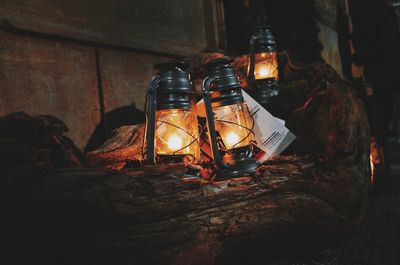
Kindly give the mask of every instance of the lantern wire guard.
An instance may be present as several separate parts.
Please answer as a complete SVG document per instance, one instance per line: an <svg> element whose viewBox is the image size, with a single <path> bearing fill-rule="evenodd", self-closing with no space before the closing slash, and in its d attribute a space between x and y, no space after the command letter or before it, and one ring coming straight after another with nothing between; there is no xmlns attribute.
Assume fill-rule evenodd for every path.
<svg viewBox="0 0 400 265"><path fill-rule="evenodd" d="M216 169L216 175L217 179L224 179L249 175L253 175L257 169L258 163L253 157L253 140L254 134L253 130L254 124L254 120L250 114L248 107L244 102L239 81L230 65L231 59L225 57L211 61L203 66L208 69L209 76L204 79L203 84L203 95L206 114L208 132L209 140Z"/></svg>
<svg viewBox="0 0 400 265"><path fill-rule="evenodd" d="M192 163L199 158L199 129L197 121L197 116L193 99L194 93L188 74L185 70L188 66L187 61L180 61L155 65L155 68L159 70L158 74L151 80L146 96L146 130L143 143L142 153L146 164L154 164L157 162L188 162Z"/></svg>

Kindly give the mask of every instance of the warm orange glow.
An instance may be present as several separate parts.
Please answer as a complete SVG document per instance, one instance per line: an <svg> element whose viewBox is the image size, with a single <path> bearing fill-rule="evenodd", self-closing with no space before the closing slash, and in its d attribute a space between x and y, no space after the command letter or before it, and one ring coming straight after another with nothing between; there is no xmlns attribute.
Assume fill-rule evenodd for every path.
<svg viewBox="0 0 400 265"><path fill-rule="evenodd" d="M183 142L181 138L176 134L172 134L168 139L167 144L168 142L168 146L171 151L176 151L182 148L183 146Z"/></svg>
<svg viewBox="0 0 400 265"><path fill-rule="evenodd" d="M169 109L165 110L160 110L156 112L155 146L156 154L161 155L190 155L196 158L199 158L199 147L198 142L194 140L198 138L198 133L197 116L193 110Z"/></svg>
<svg viewBox="0 0 400 265"><path fill-rule="evenodd" d="M234 132L230 132L226 134L225 144L229 146L233 146L234 144L238 143L240 139L239 138L238 134L237 134Z"/></svg>
<svg viewBox="0 0 400 265"><path fill-rule="evenodd" d="M227 150L241 147L246 146L251 144L253 139L253 135L249 129L251 129L253 124L252 118L245 103L236 104L215 108L213 110L215 117L215 127L219 134L224 145Z"/></svg>
<svg viewBox="0 0 400 265"><path fill-rule="evenodd" d="M254 75L254 76L256 80L260 79L273 78L278 79L278 65L277 56L276 52L272 52L268 53L261 53L255 54Z"/></svg>
<svg viewBox="0 0 400 265"><path fill-rule="evenodd" d="M377 176L377 170L383 166L384 164L383 155L383 151L382 146L377 143L375 137L371 138L370 154L370 158L371 174L370 179L371 181L371 185L375 185Z"/></svg>
<svg viewBox="0 0 400 265"><path fill-rule="evenodd" d="M257 72L257 77L262 77L267 78L271 76L270 72L271 72L269 68L264 66L263 64L262 66L258 67L257 71L256 74Z"/></svg>
<svg viewBox="0 0 400 265"><path fill-rule="evenodd" d="M372 185L374 184L375 180L375 168L373 160L373 156L374 155L370 154L370 165L371 173L370 180Z"/></svg>

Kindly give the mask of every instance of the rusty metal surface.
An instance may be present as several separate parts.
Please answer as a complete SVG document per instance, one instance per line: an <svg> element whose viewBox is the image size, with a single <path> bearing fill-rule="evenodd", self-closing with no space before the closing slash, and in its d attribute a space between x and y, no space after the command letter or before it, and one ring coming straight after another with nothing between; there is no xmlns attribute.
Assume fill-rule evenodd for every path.
<svg viewBox="0 0 400 265"><path fill-rule="evenodd" d="M96 76L95 54L92 49L63 43L8 34L0 31L0 116L15 111L25 111L30 114L50 114L56 116L65 121L70 130L68 135L80 148L84 147L93 130L100 119L99 100Z"/></svg>

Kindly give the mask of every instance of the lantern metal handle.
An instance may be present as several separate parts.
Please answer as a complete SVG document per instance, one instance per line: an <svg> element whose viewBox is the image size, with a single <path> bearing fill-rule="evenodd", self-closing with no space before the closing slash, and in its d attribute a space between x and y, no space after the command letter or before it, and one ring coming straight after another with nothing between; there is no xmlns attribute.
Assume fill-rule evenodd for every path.
<svg viewBox="0 0 400 265"><path fill-rule="evenodd" d="M249 65L250 63L249 70L249 83L252 87L253 86L255 77L254 73L255 67L255 43L257 39L257 36L252 35L250 39L250 60Z"/></svg>
<svg viewBox="0 0 400 265"><path fill-rule="evenodd" d="M146 137L142 140L147 142L145 146L144 141L142 147L146 146L145 155L146 158L144 162L147 164L156 164L155 157L155 130L156 114L157 92L157 87L161 80L161 76L157 75L152 78L152 79L149 85L146 97L145 107L146 111Z"/></svg>
<svg viewBox="0 0 400 265"><path fill-rule="evenodd" d="M206 117L208 129L209 140L213 156L213 158L214 162L219 169L223 171L224 170L230 168L227 164L223 162L222 158L218 150L216 130L215 131L214 116L212 109L210 94L210 87L214 79L210 77L206 77L203 82L203 97L206 113Z"/></svg>

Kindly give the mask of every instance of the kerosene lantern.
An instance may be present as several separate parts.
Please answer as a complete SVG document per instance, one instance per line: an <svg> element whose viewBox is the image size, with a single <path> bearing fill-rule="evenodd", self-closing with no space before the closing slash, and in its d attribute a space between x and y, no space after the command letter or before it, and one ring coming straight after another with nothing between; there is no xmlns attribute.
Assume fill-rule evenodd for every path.
<svg viewBox="0 0 400 265"><path fill-rule="evenodd" d="M263 25L258 27L255 33L250 37L250 51L248 67L248 79L251 93L259 103L265 107L269 105L275 96L277 96L279 87L278 82L278 64L276 44L275 39L271 31L271 28L267 26L263 22Z"/></svg>
<svg viewBox="0 0 400 265"><path fill-rule="evenodd" d="M207 70L208 75L203 82L203 93L208 132L208 136L213 158L216 168L216 179L223 179L250 175L254 174L258 166L258 162L253 157L253 142L254 134L253 130L254 124L254 120L251 115L242 95L241 87L238 79L233 69L230 64L233 60L225 57L213 60L203 65Z"/></svg>
<svg viewBox="0 0 400 265"><path fill-rule="evenodd" d="M199 138L196 108L194 97L194 90L191 83L189 74L186 70L189 64L185 61L161 63L154 66L159 72L154 76L149 86L146 98L146 128L143 146L144 159L147 164L178 162L193 162L199 158L200 149L198 140Z"/></svg>

